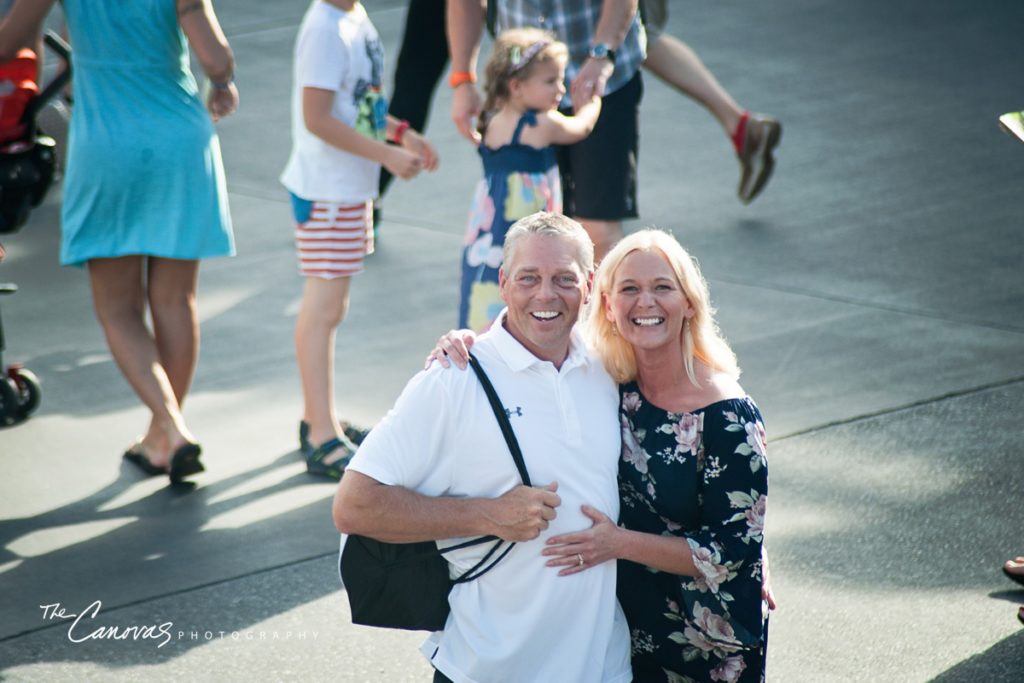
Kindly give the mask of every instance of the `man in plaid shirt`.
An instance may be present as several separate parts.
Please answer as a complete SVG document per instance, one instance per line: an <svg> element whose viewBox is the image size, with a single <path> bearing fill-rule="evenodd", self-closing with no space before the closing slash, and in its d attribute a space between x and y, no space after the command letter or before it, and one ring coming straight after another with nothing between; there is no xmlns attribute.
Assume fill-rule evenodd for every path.
<svg viewBox="0 0 1024 683"><path fill-rule="evenodd" d="M558 149L565 214L578 219L593 240L598 261L622 235L621 220L638 216L636 202L636 171L639 105L643 91L640 68L645 58L646 38L637 10L637 0L488 0L493 3L496 32L511 28L536 27L548 30L568 46L570 59L566 72L567 95L561 107L568 111L597 93L602 99L602 112L591 136L578 143ZM452 64L450 84L453 88L452 118L462 135L476 144L480 139L472 120L481 113L482 98L476 87L476 65L486 10L479 0L448 0L448 31Z"/></svg>

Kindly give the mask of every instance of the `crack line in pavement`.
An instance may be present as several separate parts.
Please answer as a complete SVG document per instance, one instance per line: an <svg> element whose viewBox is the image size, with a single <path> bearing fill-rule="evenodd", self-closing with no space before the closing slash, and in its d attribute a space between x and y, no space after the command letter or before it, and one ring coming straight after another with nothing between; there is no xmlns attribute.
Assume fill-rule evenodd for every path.
<svg viewBox="0 0 1024 683"><path fill-rule="evenodd" d="M810 427L771 439L773 443L835 427L868 420L873 418L897 413L928 405L952 398L958 398L1024 382L1024 376L1015 377L965 389L955 390L938 396L922 399L901 405L855 416L832 421L821 425Z"/></svg>
<svg viewBox="0 0 1024 683"><path fill-rule="evenodd" d="M277 565L255 570L239 575L211 581L193 586L187 587L113 606L103 605L103 614L107 614L169 597L180 595L274 571L325 558L338 555L338 551L332 551L291 561ZM68 621L58 621L0 638L1 643L66 625Z"/></svg>

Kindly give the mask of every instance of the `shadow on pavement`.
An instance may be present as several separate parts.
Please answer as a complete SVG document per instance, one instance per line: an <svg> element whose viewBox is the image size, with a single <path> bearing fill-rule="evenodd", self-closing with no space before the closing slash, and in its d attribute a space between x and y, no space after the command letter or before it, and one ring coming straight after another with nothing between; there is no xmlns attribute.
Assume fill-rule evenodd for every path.
<svg viewBox="0 0 1024 683"><path fill-rule="evenodd" d="M32 517L0 520L0 581L4 585L0 606L5 621L0 628L3 669L27 662L64 661L68 659L126 666L175 658L207 640L180 639L180 646L164 649L141 647L132 640L104 640L102 647L53 648L56 658L26 645L47 631L60 632L61 642L72 621L45 614L42 607L59 603L69 616L90 611L74 629L75 638L83 638L100 626L155 626L169 621L185 631L242 631L261 621L336 591L340 585L330 575L294 591L276 583L272 595L237 595L216 610L207 601L196 602L195 588L225 583L335 553L337 534L330 522L329 500L334 484L307 475L296 452L290 452L263 466L193 489L190 485L168 486L165 478L141 479L133 466L123 462L117 478L90 496ZM150 604L168 596L179 596L173 603L181 606L181 614L151 614L151 618L125 623L119 616L155 608ZM324 539L321 552L310 553L309 537ZM88 608L100 601L98 615ZM48 633L42 640L50 641L56 633ZM198 622L186 626L183 617Z"/></svg>
<svg viewBox="0 0 1024 683"><path fill-rule="evenodd" d="M1024 657L1024 626L1020 632L1004 639L984 652L967 659L932 679L932 683L976 683L980 681L1010 681L1021 680Z"/></svg>
<svg viewBox="0 0 1024 683"><path fill-rule="evenodd" d="M997 570L1010 548L1004 548L1004 539L1014 536L1017 522L1006 506L1024 486L1024 472L1019 465L1016 410L1007 409L1024 399L1024 383L1018 382L1008 386L836 426L775 442L771 457L773 495L769 536L774 570L807 580L826 579L839 587L854 589L986 589L1003 580Z"/></svg>

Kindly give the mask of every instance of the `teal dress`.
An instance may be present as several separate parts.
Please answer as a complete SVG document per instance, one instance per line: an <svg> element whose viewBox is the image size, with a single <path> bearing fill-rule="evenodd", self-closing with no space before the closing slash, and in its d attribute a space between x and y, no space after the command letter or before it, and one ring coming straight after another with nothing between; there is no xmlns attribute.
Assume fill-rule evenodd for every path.
<svg viewBox="0 0 1024 683"><path fill-rule="evenodd" d="M177 19L174 0L63 0L73 52L73 105L63 195L61 264L80 265L92 258L138 254L179 259L198 259L235 253L219 142L190 70L187 44Z"/></svg>

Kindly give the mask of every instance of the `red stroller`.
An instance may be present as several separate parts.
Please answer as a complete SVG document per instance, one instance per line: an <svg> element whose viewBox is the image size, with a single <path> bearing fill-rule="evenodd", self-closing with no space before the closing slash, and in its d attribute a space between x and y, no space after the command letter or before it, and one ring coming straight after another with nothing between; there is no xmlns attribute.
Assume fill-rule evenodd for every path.
<svg viewBox="0 0 1024 683"><path fill-rule="evenodd" d="M26 222L31 209L42 202L53 180L56 163L54 139L39 133L35 120L43 107L65 87L71 76L69 47L55 34L48 31L44 37L45 43L65 61L65 68L40 92L36 82L38 70L37 56L32 50L22 49L13 60L0 65L0 234L14 233ZM35 375L17 363L4 367L2 354L5 348L2 321L0 319L0 427L26 419L38 407L41 397L41 388ZM0 295L14 294L18 287L12 283L0 283ZM0 260L3 256L3 249L0 245Z"/></svg>

